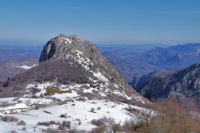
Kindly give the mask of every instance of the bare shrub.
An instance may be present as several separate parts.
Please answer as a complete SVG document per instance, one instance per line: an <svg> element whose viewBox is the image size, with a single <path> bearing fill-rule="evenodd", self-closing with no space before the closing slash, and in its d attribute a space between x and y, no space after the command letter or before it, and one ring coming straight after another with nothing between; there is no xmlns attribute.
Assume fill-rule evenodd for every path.
<svg viewBox="0 0 200 133"><path fill-rule="evenodd" d="M9 106L11 104L7 101L4 101L0 103L0 106L3 107Z"/></svg>
<svg viewBox="0 0 200 133"><path fill-rule="evenodd" d="M26 122L22 120L18 122L17 125L20 125L25 126L26 124Z"/></svg>
<svg viewBox="0 0 200 133"><path fill-rule="evenodd" d="M91 133L105 133L106 129L106 126L102 126L92 129Z"/></svg>
<svg viewBox="0 0 200 133"><path fill-rule="evenodd" d="M67 114L61 114L60 117L63 118L67 118Z"/></svg>
<svg viewBox="0 0 200 133"><path fill-rule="evenodd" d="M38 125L48 126L53 125L61 125L60 122L52 121L48 121L50 122L39 122Z"/></svg>
<svg viewBox="0 0 200 133"><path fill-rule="evenodd" d="M92 113L96 113L94 108L91 108L90 112Z"/></svg>
<svg viewBox="0 0 200 133"><path fill-rule="evenodd" d="M71 128L71 123L68 121L63 121L62 123L54 121L49 121L51 122L39 122L38 125L40 125L47 126L47 127L51 125L57 125L58 127L59 128L55 130L50 128L49 127L48 132L56 132L60 130L62 130L62 131L66 129L66 128L69 129Z"/></svg>
<svg viewBox="0 0 200 133"><path fill-rule="evenodd" d="M95 119L91 121L92 124L96 126L104 126L105 125L105 121L104 123L103 119L95 120Z"/></svg>
<svg viewBox="0 0 200 133"><path fill-rule="evenodd" d="M43 132L52 133L60 133L60 131L56 129L48 128L45 130L43 130Z"/></svg>
<svg viewBox="0 0 200 133"><path fill-rule="evenodd" d="M15 117L9 116L6 116L2 117L2 120L6 122L17 122L19 119Z"/></svg>
<svg viewBox="0 0 200 133"><path fill-rule="evenodd" d="M121 131L123 131L123 130L120 124L114 124L113 126L112 124L112 129L114 133Z"/></svg>
<svg viewBox="0 0 200 133"><path fill-rule="evenodd" d="M71 127L71 123L68 121L63 121L58 127L59 130L65 130L66 128L70 129Z"/></svg>
<svg viewBox="0 0 200 133"><path fill-rule="evenodd" d="M79 100L77 101L85 101L87 100L83 97L81 97L77 99Z"/></svg>
<svg viewBox="0 0 200 133"><path fill-rule="evenodd" d="M112 132L112 128L116 130L117 130L118 126L119 128L120 126L116 124L115 123L113 119L104 117L105 118L103 118L96 120L95 119L91 121L92 124L98 127L93 129L92 129L91 133L101 133L108 132Z"/></svg>
<svg viewBox="0 0 200 133"><path fill-rule="evenodd" d="M66 128L70 129L71 127L71 123L68 121L63 121L62 124L63 127Z"/></svg>
<svg viewBox="0 0 200 133"><path fill-rule="evenodd" d="M180 106L175 98L170 98L165 104L157 103L155 107L154 106L154 110L157 110L159 113L159 115L151 119L150 121L147 119L136 124L133 123L135 122L127 122L123 127L126 132L148 133L183 133L196 132L200 132L200 124L197 120L193 119L192 118L186 110L181 106Z"/></svg>
<svg viewBox="0 0 200 133"><path fill-rule="evenodd" d="M98 107L97 110L101 110L101 107Z"/></svg>
<svg viewBox="0 0 200 133"><path fill-rule="evenodd" d="M9 133L17 133L17 131L13 130Z"/></svg>

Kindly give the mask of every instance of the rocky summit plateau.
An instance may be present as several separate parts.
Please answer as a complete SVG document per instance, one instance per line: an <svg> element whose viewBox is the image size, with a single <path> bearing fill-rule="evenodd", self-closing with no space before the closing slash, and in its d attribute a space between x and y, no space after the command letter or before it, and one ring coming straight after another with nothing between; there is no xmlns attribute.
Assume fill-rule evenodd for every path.
<svg viewBox="0 0 200 133"><path fill-rule="evenodd" d="M111 126L115 124L123 125L126 121L132 121L136 123L143 120L147 115L151 116L155 115L155 112L145 107L147 104L151 104L148 100L144 98L130 87L111 64L91 42L82 40L76 35L69 36L62 34L48 41L44 47L40 57L38 65L6 81L1 83L0 92L0 126L3 127L0 132L20 132L24 133L31 132L51 132L55 131L66 132L90 132L98 127L98 122L104 121L107 124L106 129L107 132L112 132Z"/></svg>

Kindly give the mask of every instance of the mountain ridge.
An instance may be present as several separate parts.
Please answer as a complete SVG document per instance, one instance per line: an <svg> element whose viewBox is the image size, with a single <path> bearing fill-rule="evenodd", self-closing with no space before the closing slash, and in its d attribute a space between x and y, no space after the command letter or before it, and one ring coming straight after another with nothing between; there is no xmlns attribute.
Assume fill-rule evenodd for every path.
<svg viewBox="0 0 200 133"><path fill-rule="evenodd" d="M174 95L180 97L180 98L184 97L194 99L198 106L199 102L200 90L200 83L199 85L200 79L200 63L196 63L198 64L194 64L184 69L174 72L167 71L163 72L163 71L151 73L151 74L146 75L146 77L150 77L145 80L144 75L143 80L141 77L141 82L140 86L137 87L139 93L146 97L147 97L152 100L165 99L169 97L170 95ZM160 75L157 75L157 73L160 73Z"/></svg>

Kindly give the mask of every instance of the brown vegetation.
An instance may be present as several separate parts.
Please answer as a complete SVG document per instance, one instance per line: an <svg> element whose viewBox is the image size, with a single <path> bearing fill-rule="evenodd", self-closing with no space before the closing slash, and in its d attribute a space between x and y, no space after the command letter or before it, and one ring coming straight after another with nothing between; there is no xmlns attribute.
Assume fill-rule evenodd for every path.
<svg viewBox="0 0 200 133"><path fill-rule="evenodd" d="M188 111L178 104L178 102L174 97L163 104L159 103L156 104L154 108L154 110L157 110L159 114L156 117L152 118L149 122L148 120L141 122L136 125L132 123L126 123L123 128L129 132L131 132L129 131L140 133L187 133L192 132L197 133L195 132L200 132L200 123L198 120L194 119L189 115Z"/></svg>
<svg viewBox="0 0 200 133"><path fill-rule="evenodd" d="M19 125L25 126L26 124L26 122L22 120L21 120L16 124Z"/></svg>
<svg viewBox="0 0 200 133"><path fill-rule="evenodd" d="M128 121L123 125L116 124L113 122L109 124L111 127L106 126L108 122L106 119L92 120L94 121L90 122L98 127L94 129L90 132L97 132L101 133L105 132L108 128L111 128L113 132L117 132L119 131L129 133L199 133L200 131L200 121L191 117L188 112L188 111L183 108L178 102L176 99L172 98L166 102L162 102L156 103L154 107L152 109L157 110L158 114L155 118L154 116L151 120L148 119L149 117L140 122L136 124L132 121Z"/></svg>
<svg viewBox="0 0 200 133"><path fill-rule="evenodd" d="M44 113L51 114L53 114L51 112L44 110Z"/></svg>
<svg viewBox="0 0 200 133"><path fill-rule="evenodd" d="M44 95L46 96L50 95L54 95L56 93L60 94L67 93L72 93L72 91L70 90L60 90L59 88L53 87L47 87L46 89L46 93Z"/></svg>
<svg viewBox="0 0 200 133"><path fill-rule="evenodd" d="M87 85L83 85L79 88L88 89L91 87Z"/></svg>
<svg viewBox="0 0 200 133"><path fill-rule="evenodd" d="M19 119L15 117L9 116L3 116L1 119L6 122L17 122Z"/></svg>

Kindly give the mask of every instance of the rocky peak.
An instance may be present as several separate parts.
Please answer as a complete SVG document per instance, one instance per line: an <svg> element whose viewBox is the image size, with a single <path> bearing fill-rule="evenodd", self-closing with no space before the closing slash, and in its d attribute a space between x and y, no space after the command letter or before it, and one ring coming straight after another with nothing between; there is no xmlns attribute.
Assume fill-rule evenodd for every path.
<svg viewBox="0 0 200 133"><path fill-rule="evenodd" d="M105 81L109 81L114 82L120 84L120 86L125 86L123 85L127 84L121 77L114 67L111 64L101 53L95 45L88 41L84 41L79 39L78 35L74 35L68 36L69 35L60 34L60 35L48 41L44 47L39 60L41 62L39 63L44 62L48 60L51 61L56 61L60 60L65 61L70 59L73 60L84 67L86 70L91 72L92 69L93 73L98 73L97 76L100 72L102 74L101 79Z"/></svg>
<svg viewBox="0 0 200 133"><path fill-rule="evenodd" d="M68 35L60 34L60 35L48 41L45 45L42 52L40 57L40 61L39 65L31 69L24 73L18 75L14 78L6 82L6 88L23 88L27 89L28 85L32 84L36 85L37 89L38 84L53 83L53 87L58 87L58 84L69 85L73 84L74 85L79 86L83 85L88 86L91 90L89 91L91 96L102 98L108 97L116 99L126 99L144 103L149 102L142 97L130 87L127 83L119 74L109 61L104 57L95 45L88 41L84 41L80 39L77 35L73 35L69 36ZM75 92L79 92L82 97L82 92L79 87ZM6 95L10 95L10 93L6 93Z"/></svg>
<svg viewBox="0 0 200 133"><path fill-rule="evenodd" d="M75 52L78 52L97 63L102 56L100 51L91 43L87 41L83 41L79 39L78 35L68 35L60 34L60 35L48 41L43 50L41 54L40 59L39 61L42 62L50 59L51 60L55 60L66 59L72 55L74 55Z"/></svg>

